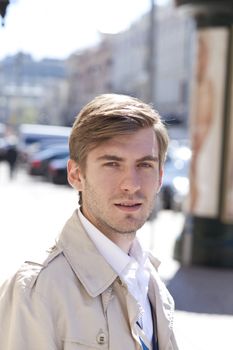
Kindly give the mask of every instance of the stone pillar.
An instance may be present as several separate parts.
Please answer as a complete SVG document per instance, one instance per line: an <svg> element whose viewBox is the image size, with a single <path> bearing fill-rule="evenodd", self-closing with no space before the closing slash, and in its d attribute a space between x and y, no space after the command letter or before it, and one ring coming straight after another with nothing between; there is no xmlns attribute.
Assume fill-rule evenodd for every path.
<svg viewBox="0 0 233 350"><path fill-rule="evenodd" d="M193 67L191 99L189 115L190 127L190 137L192 152L192 158L190 168L190 192L184 229L176 243L175 250L175 257L183 264L197 264L209 266L233 267L233 0L214 1L210 0L176 0L177 7L195 19L196 26L195 41L195 54Z"/></svg>

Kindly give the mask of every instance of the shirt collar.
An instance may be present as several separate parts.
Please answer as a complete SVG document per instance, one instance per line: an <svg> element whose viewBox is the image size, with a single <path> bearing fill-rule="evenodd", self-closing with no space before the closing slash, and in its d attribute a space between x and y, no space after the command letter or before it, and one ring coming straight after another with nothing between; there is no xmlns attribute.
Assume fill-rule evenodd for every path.
<svg viewBox="0 0 233 350"><path fill-rule="evenodd" d="M118 275L121 275L123 270L125 270L126 266L132 261L131 256L137 261L139 265L144 266L146 262L148 257L148 253L143 250L141 245L137 239L134 240L131 247L128 255L114 243L109 239L99 230L84 216L79 207L78 213L80 220L88 235L91 239L101 254L111 266Z"/></svg>
<svg viewBox="0 0 233 350"><path fill-rule="evenodd" d="M79 208L78 213L81 222L88 235L91 239L100 253L110 265L117 274L121 275L122 272L130 262L130 256L128 255L114 243L98 230L82 213Z"/></svg>

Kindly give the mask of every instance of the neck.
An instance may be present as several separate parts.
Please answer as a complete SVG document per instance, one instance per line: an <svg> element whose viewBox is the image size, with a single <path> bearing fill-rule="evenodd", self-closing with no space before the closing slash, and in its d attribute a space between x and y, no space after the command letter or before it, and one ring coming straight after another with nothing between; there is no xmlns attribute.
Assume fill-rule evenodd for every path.
<svg viewBox="0 0 233 350"><path fill-rule="evenodd" d="M121 249L127 254L129 253L130 249L136 234L135 232L131 233L121 233L105 234L106 236L107 237Z"/></svg>
<svg viewBox="0 0 233 350"><path fill-rule="evenodd" d="M98 230L115 244L122 250L127 254L129 253L132 243L135 238L136 234L136 232L121 233L114 230L110 227L103 229L103 225L100 224L99 221L94 220L91 220L91 216L86 213L81 206L80 211L82 215L82 216L98 229Z"/></svg>

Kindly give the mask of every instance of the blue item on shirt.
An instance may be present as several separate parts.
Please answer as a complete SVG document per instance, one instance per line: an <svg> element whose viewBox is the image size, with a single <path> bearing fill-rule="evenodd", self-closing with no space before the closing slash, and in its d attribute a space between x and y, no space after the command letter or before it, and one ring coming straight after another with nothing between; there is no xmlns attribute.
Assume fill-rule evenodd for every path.
<svg viewBox="0 0 233 350"><path fill-rule="evenodd" d="M152 349L155 350L159 350L158 343L156 340L155 336L154 335L153 333L152 344ZM145 344L141 338L142 337L139 337L142 347L143 350L149 350L148 348ZM142 328L139 322L138 321L136 322L139 327Z"/></svg>

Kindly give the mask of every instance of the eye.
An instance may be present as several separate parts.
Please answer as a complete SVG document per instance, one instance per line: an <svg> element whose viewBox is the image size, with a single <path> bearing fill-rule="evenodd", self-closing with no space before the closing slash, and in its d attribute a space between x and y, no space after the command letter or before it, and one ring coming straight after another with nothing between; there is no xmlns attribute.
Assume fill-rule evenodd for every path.
<svg viewBox="0 0 233 350"><path fill-rule="evenodd" d="M141 162L143 163L139 163L138 166L138 167L143 168L153 168L154 167L152 163L146 162Z"/></svg>
<svg viewBox="0 0 233 350"><path fill-rule="evenodd" d="M118 167L119 165L120 164L114 161L112 161L110 162L104 163L104 166L109 167Z"/></svg>

